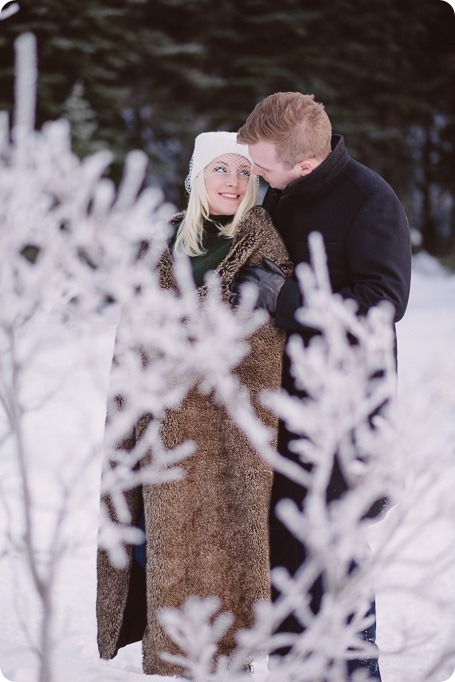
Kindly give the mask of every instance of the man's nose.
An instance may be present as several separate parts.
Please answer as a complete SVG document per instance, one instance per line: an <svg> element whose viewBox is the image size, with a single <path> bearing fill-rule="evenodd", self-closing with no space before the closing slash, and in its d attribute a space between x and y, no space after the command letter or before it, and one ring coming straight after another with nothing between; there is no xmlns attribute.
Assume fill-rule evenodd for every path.
<svg viewBox="0 0 455 682"><path fill-rule="evenodd" d="M253 163L252 172L253 174L258 175L262 177L263 176L263 172L262 169L254 164Z"/></svg>

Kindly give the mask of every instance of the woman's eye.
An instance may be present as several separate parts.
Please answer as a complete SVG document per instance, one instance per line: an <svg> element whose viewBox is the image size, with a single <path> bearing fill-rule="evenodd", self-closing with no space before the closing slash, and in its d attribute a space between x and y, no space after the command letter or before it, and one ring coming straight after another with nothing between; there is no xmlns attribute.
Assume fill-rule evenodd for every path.
<svg viewBox="0 0 455 682"><path fill-rule="evenodd" d="M230 170L228 167L220 165L222 166L217 166L213 167L212 172L217 173L222 173L227 174L236 172L239 176L245 177L249 178L251 173L249 169L239 169L238 171Z"/></svg>

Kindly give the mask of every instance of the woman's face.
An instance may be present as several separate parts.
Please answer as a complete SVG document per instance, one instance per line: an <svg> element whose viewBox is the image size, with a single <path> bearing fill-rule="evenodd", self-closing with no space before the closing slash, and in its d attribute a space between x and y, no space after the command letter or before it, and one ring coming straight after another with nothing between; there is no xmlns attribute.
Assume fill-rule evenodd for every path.
<svg viewBox="0 0 455 682"><path fill-rule="evenodd" d="M227 153L218 157L205 167L204 172L204 177L206 190L209 202L209 212L213 215L233 215L240 204L246 192L251 172L251 164L244 156L231 153Z"/></svg>

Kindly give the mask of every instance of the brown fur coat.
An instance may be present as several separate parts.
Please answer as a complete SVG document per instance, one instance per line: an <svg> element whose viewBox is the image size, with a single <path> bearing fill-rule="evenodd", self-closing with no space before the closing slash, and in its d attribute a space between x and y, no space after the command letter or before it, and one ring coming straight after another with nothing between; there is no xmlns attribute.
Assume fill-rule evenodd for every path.
<svg viewBox="0 0 455 682"><path fill-rule="evenodd" d="M175 675L182 670L161 660L160 651L180 653L157 621L157 610L163 607L180 607L189 595L220 597L223 611L229 611L235 615L234 625L221 641L218 654L229 655L235 647L235 632L252 624L252 604L269 598L268 516L272 471L253 449L242 432L231 421L224 408L195 390L188 395L179 409L168 412L162 426L163 443L170 448L190 439L197 444L197 451L181 464L186 474L182 480L140 488L128 495L133 519L136 523L143 505L146 520L147 554L146 576L130 555L130 565L125 569L114 569L103 550L98 553L98 579L97 608L99 652L102 658L113 658L121 646L142 639L144 672L148 674ZM288 255L266 212L260 207L254 207L240 224L228 254L218 268L224 301L229 297L228 286L242 266L260 263L263 256L269 257L289 271ZM236 370L240 380L248 387L253 404L262 421L277 430L277 419L260 405L258 397L261 390L280 388L285 334L269 320L249 339L251 351ZM166 251L161 264L162 287L175 287L171 253ZM203 296L205 286L199 290Z"/></svg>

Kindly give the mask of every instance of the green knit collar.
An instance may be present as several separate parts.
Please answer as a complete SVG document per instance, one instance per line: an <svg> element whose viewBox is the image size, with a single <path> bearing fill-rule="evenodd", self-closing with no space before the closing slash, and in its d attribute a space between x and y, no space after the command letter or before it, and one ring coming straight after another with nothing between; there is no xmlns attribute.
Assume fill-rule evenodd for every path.
<svg viewBox="0 0 455 682"><path fill-rule="evenodd" d="M218 226L225 226L229 224L233 220L233 216L219 215L214 215L210 214L208 218L204 220L203 226L205 231L212 234L218 232Z"/></svg>

